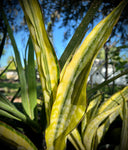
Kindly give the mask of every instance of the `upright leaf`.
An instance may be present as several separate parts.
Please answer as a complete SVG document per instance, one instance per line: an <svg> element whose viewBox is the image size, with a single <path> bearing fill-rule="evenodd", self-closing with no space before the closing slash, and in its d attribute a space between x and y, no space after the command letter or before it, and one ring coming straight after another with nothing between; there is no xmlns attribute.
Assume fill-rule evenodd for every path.
<svg viewBox="0 0 128 150"><path fill-rule="evenodd" d="M22 104L26 114L28 115L26 116L29 116L32 121L34 118L34 112L33 114L35 107L35 105L30 105L33 103L33 99L29 99L28 92L28 88L25 74L21 61L20 55L15 41L12 30L9 24L5 14L3 10L2 9L2 13L5 24L6 24L8 33L11 40L11 44L12 44L15 56L17 66L18 70L19 80L20 80L21 90Z"/></svg>
<svg viewBox="0 0 128 150"><path fill-rule="evenodd" d="M36 84L36 74L34 60L34 50L33 45L30 37L29 39L29 43L27 44L29 44L28 59L28 63L27 74L28 90L28 96L30 100L30 107L32 108L31 111L33 111L32 114L33 115L32 118L37 120L37 99Z"/></svg>
<svg viewBox="0 0 128 150"><path fill-rule="evenodd" d="M53 103L55 99L56 93L59 77L59 70L57 58L54 51L53 47L49 40L45 29L42 12L40 7L38 1L34 0L19 0L25 15L26 19L29 29L32 39L36 54L37 61L42 87L44 97L46 114L47 118L47 122L49 125L49 121L51 112L51 108Z"/></svg>
<svg viewBox="0 0 128 150"><path fill-rule="evenodd" d="M72 59L66 68L58 87L57 92L56 99L53 105L51 115L50 122L50 126L47 128L46 133L46 140L47 146L49 150L56 149L54 150L60 149L60 150L65 148L65 139L68 133L72 131L80 121L82 118L85 112L87 102L86 99L86 89L87 79L92 65L95 58L96 57L99 50L103 45L106 41L110 35L113 27L116 23L117 22L122 11L126 3L126 1L122 1L119 6L112 11L108 16L97 25L87 37L75 53ZM60 144L61 142L61 146L60 148Z"/></svg>
<svg viewBox="0 0 128 150"><path fill-rule="evenodd" d="M75 33L70 41L67 46L61 57L59 61L61 69L62 69L65 64L65 62L68 62L66 61L71 59L71 57L70 57L72 54L72 57L74 53L81 43L81 42L83 39L87 31L89 23L90 23L99 7L102 2L102 0L94 0L91 5L88 11L82 21L79 26L76 30Z"/></svg>

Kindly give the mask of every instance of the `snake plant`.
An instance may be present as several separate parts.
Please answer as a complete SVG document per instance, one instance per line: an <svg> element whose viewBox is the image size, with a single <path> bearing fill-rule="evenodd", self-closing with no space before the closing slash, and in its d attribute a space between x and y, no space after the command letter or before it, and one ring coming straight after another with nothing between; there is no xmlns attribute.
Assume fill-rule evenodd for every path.
<svg viewBox="0 0 128 150"><path fill-rule="evenodd" d="M20 83L21 91L21 97L22 101L20 106L21 110L19 110L17 106L10 102L4 95L0 95L0 139L15 147L30 150L40 149L57 150L64 150L66 147L66 141L69 140L77 150L93 150L97 149L103 137L106 133L112 122L119 116L121 116L123 121L122 134L121 136L124 142L121 140L120 148L123 150L123 148L128 149L128 146L125 139L128 139L128 130L127 132L128 122L127 115L128 87L126 87L122 90L118 92L104 102L102 102L102 95L95 96L89 101L86 93L88 76L94 61L99 51L103 46L109 37L122 12L128 1L124 0L105 18L100 23L99 22L83 41L89 23L93 17L93 16L102 2L102 0L94 0L87 14L83 19L61 57L60 60L58 60L53 46L48 37L45 27L41 8L37 0L19 0L21 6L23 10L30 33L31 38L29 38L27 46L28 50L28 64L26 60L25 69L24 69L15 40L4 11L2 9L2 14L9 36L11 40L14 51ZM36 79L34 61L34 52L35 52L42 90L43 97L42 101L37 99ZM27 134L25 126L30 130L29 134ZM77 128L81 125L81 131ZM34 134L34 139L30 136ZM93 91L88 94L92 94ZM16 120L13 123L12 120Z"/></svg>

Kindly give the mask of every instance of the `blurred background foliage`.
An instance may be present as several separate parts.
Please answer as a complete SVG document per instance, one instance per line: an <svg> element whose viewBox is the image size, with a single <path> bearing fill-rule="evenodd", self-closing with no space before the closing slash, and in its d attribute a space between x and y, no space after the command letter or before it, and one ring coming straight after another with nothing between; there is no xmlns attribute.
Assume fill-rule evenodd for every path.
<svg viewBox="0 0 128 150"><path fill-rule="evenodd" d="M40 0L40 2L44 16L45 23L47 27L47 32L52 32L52 28L56 22L59 22L61 18L62 22L60 26L59 25L60 28L65 26L66 28L64 32L64 39L68 39L70 35L71 28L76 29L80 21L81 21L88 10L92 2L92 0ZM14 32L18 32L22 30L23 30L28 33L28 30L24 16L20 6L18 0L1 0L1 6L3 6L4 10L5 11L10 24ZM126 6L117 24L114 28L113 32L111 36L111 40L114 36L120 36L121 42L124 44L128 39L128 33L127 29L128 25L128 16L127 9L128 11L128 6ZM107 0L103 0L103 1L99 9L89 26L89 28L91 28L95 25L93 24L100 19L100 20L105 16L110 13L110 11L118 5L121 0L110 0L112 1ZM1 14L0 15L0 21L1 19L0 26L0 37L4 37L3 36L6 31L6 28L3 20ZM1 41L3 39L1 38L0 38Z"/></svg>

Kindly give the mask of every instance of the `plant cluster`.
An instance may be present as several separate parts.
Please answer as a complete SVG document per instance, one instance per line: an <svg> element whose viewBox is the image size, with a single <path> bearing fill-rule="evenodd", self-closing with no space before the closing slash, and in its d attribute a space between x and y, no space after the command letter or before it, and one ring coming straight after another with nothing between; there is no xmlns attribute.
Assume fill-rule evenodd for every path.
<svg viewBox="0 0 128 150"><path fill-rule="evenodd" d="M88 76L94 61L98 53L109 37L115 24L117 23L121 13L128 2L127 0L123 0L109 15L98 24L96 26L87 37L83 41L83 38L87 30L88 23L87 20L90 16L90 14L93 10L92 5L76 31L64 52L59 61L58 61L53 47L48 37L44 24L41 8L37 0L19 0L21 6L23 10L29 28L30 34L26 48L28 51L28 58L24 61L25 69L23 68L18 49L6 16L2 9L2 13L14 51L16 64L20 82L22 104L16 104L11 102L4 96L0 93L0 139L9 144L19 149L34 150L39 149L58 150L64 150L66 147L66 141L69 140L77 150L93 150L97 149L108 130L111 125L119 116L122 122L122 127L120 144L115 147L121 150L128 150L128 145L128 86L116 93L106 101L102 101L102 95L98 94L94 95L94 92L98 91L98 88L92 90L88 93L86 92ZM34 53L35 51L43 96L42 100L37 98L36 77L34 59ZM94 8L98 9L99 5Z"/></svg>

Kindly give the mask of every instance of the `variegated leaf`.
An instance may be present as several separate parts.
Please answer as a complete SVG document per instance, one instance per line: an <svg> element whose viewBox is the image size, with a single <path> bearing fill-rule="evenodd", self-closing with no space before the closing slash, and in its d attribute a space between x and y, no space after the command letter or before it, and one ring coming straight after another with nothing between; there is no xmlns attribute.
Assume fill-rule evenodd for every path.
<svg viewBox="0 0 128 150"><path fill-rule="evenodd" d="M6 143L12 145L17 149L28 150L37 150L37 149L34 145L26 136L15 130L15 129L8 125L0 121L0 139L4 140L9 143Z"/></svg>
<svg viewBox="0 0 128 150"><path fill-rule="evenodd" d="M65 72L64 71L68 63L70 62L71 58L75 52L77 48L78 48L82 41L88 29L88 26L91 21L93 18L95 14L102 2L102 0L93 0L89 9L82 21L79 26L76 30L73 36L65 49L65 50L62 55L59 61L61 69L62 69L64 70L61 71ZM64 69L63 68L64 65Z"/></svg>
<svg viewBox="0 0 128 150"><path fill-rule="evenodd" d="M82 134L82 136L84 132L89 121L95 117L97 113L98 109L98 107L102 99L101 95L96 95L89 104L87 108L86 114L85 115L82 121L81 128Z"/></svg>
<svg viewBox="0 0 128 150"><path fill-rule="evenodd" d="M97 138L93 140L98 142L94 142L96 143L92 146L95 146L95 148L96 150L98 145L101 141L101 140L107 131L108 131L109 127L114 120L115 120L118 115L119 117L119 110L117 110L113 112L106 120L97 130L96 137ZM93 147L91 148L94 149Z"/></svg>
<svg viewBox="0 0 128 150"><path fill-rule="evenodd" d="M87 79L92 65L95 58L96 57L99 50L103 45L106 41L110 35L114 25L116 24L123 9L126 4L126 1L122 1L119 6L112 11L108 16L97 25L87 37L75 53L72 59L66 68L58 87L57 92L56 99L53 105L51 115L50 122L50 126L47 128L46 133L46 140L47 146L49 150L56 149L54 150L60 149L60 150L65 148L65 139L68 134L73 130L80 121L82 118L86 109L86 103L87 105L86 96L86 89ZM60 144L61 142L61 146L60 148Z"/></svg>
<svg viewBox="0 0 128 150"><path fill-rule="evenodd" d="M85 150L85 148L82 142L81 136L77 128L75 128L67 137L72 144L73 144L76 149L77 150Z"/></svg>
<svg viewBox="0 0 128 150"><path fill-rule="evenodd" d="M85 132L89 132L90 131L85 131L88 129L90 130L89 127L87 127L91 125L91 118L95 118L94 119L101 115L102 116L101 114L105 113L110 110L114 108L118 107L120 108L116 110L110 115L109 116L103 124L95 130L97 132L93 134L96 134L96 136L92 135L94 137L90 139L91 134L90 136L89 133L88 135L89 136L85 138L88 138L88 141L87 143L87 139L85 143L86 144L88 145L88 142L89 142L90 142L90 148L89 146L88 150L92 149L92 150L97 147L97 146L100 142L102 138L107 131L110 125L115 119L119 114L121 107L122 101L123 103L123 99L122 94L127 100L128 98L128 94L127 96L128 91L128 87L125 87L124 89L118 92L112 96L107 100L104 102L103 103L97 110L96 112L95 110L95 116L93 117L90 116L90 121L87 122L89 123L86 123L85 129L84 133L83 134L84 138L87 134L85 134ZM89 106L88 105L88 110L92 109L91 108L91 102ZM88 116L88 112L87 110L87 114ZM86 117L85 119L87 120ZM90 141L89 140L90 140L92 141ZM96 141L98 142L95 142Z"/></svg>
<svg viewBox="0 0 128 150"><path fill-rule="evenodd" d="M98 113L99 114L106 111L119 105L123 102L122 94L127 101L128 99L128 87L127 85L124 89L116 93L103 103L98 110L97 114Z"/></svg>
<svg viewBox="0 0 128 150"><path fill-rule="evenodd" d="M97 116L91 121L90 122L89 124L88 124L83 136L83 141L86 148L86 150L93 150L93 139L100 124L110 115L114 112L117 111L119 111L120 107L121 106L117 106L107 111L102 113Z"/></svg>
<svg viewBox="0 0 128 150"><path fill-rule="evenodd" d="M23 108L27 116L30 116L28 117L32 120L34 120L36 117L34 113L36 112L36 107L37 103L36 99L31 99L29 98L28 87L26 78L24 70L22 64L19 51L18 52L18 48L15 40L13 34L13 32L9 24L6 16L3 10L2 9L2 14L6 27L7 25L7 29L10 39L11 39L11 43L13 47L14 52L17 66L18 70L19 80L20 80L21 92L22 102ZM31 57L30 54L29 56ZM33 67L35 66L30 66ZM33 79L34 81L34 78Z"/></svg>
<svg viewBox="0 0 128 150"><path fill-rule="evenodd" d="M34 0L19 0L25 15L26 19L29 29L32 39L36 54L37 64L38 62L38 68L40 76L44 98L45 103L45 107L47 119L47 123L49 124L51 109L53 102L55 99L56 93L59 77L59 67L56 55L55 54L53 47L47 35L44 24L42 12L40 7L38 1Z"/></svg>

